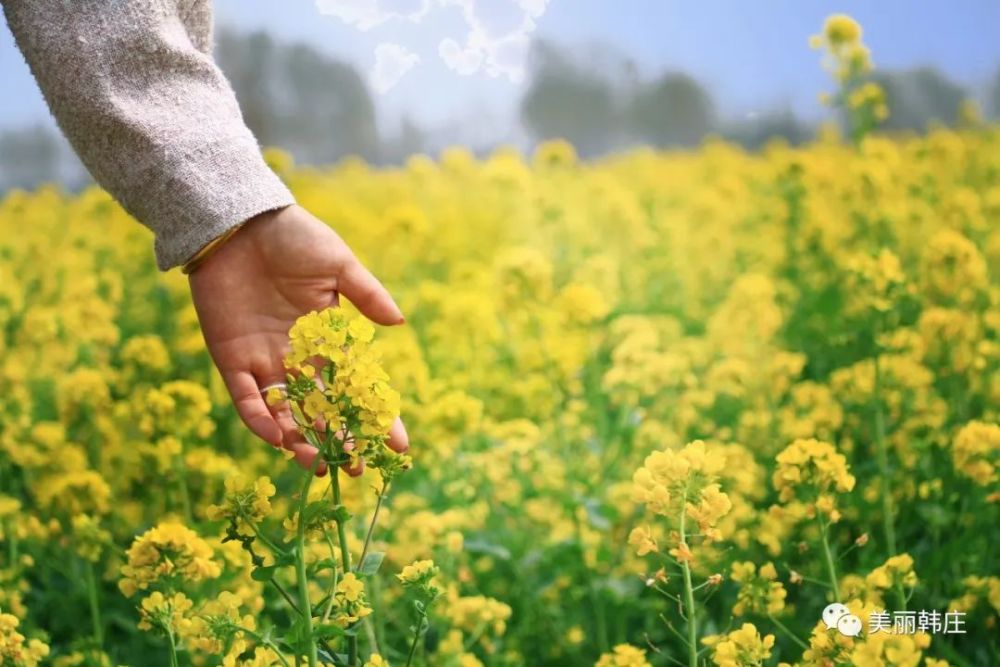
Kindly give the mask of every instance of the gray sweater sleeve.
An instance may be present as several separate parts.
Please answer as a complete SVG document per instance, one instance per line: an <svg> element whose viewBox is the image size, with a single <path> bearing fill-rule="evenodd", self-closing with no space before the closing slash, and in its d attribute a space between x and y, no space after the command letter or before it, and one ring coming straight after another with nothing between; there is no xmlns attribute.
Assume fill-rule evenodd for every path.
<svg viewBox="0 0 1000 667"><path fill-rule="evenodd" d="M7 22L57 122L93 177L134 217L154 232L156 261L161 271L180 265L211 240L254 215L295 203L291 193L264 162L257 142L244 123L232 89L211 56L212 16L210 0L1 0Z"/></svg>

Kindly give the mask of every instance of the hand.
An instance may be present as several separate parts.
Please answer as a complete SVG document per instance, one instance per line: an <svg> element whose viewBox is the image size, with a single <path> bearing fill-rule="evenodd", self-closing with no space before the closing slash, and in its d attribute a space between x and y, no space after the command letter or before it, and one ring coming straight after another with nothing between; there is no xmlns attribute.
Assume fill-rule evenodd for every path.
<svg viewBox="0 0 1000 667"><path fill-rule="evenodd" d="M250 430L268 443L291 450L300 466L310 468L317 453L298 430L288 406L268 408L260 389L286 380L283 359L288 349L288 332L298 316L337 304L341 294L353 303L361 313L379 325L396 325L404 321L401 311L380 283L359 261L343 241L330 227L296 205L253 217L189 276L192 297L209 353L220 372L241 419ZM399 418L391 428L389 446L400 453L408 448L408 436ZM360 475L364 465L347 472ZM322 461L316 471L326 473Z"/></svg>

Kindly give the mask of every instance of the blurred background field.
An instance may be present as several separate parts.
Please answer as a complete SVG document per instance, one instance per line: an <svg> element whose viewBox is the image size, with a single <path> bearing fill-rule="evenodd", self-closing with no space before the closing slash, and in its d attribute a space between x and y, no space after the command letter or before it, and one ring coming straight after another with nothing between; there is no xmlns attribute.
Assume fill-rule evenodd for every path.
<svg viewBox="0 0 1000 667"><path fill-rule="evenodd" d="M374 23L379 15L322 16L311 3L291 3L287 16L264 13L265 3L219 3L221 56L270 163L305 207L337 229L398 299L408 325L375 334L412 437L414 468L395 481L371 548L386 556L377 572L360 574L373 613L357 636L363 665L408 664L439 667L740 665L996 665L1000 659L1000 566L998 562L1000 415L1000 131L989 119L998 86L987 28L997 9L886 3L864 29L877 69L869 71L855 23L829 22L816 52L807 45L828 12L785 3L751 15L635 2L636 11L555 2L517 5L535 16L522 81L510 82L511 54L483 50L484 70L464 77L437 63L439 44L383 94L384 80L317 44L293 47L292 17L308 16L309 32L339 34L369 57L382 38L417 50L420 26L465 19L446 13ZM233 480L268 475L276 485L256 520L263 534L287 536L300 471L245 432L206 353L184 275L156 271L149 234L102 192L79 179L44 123L34 134L14 125L0 149L5 178L64 183L10 191L0 202L0 652L0 665L167 665L173 644L179 665L282 664L263 636L294 660L294 607L277 589L296 583L284 571L262 579L211 508L233 494ZM705 28L686 57L636 41L598 50L570 40L584 28L651 30L644 17ZM432 607L426 634L411 645L415 616L396 574L418 559L434 559L441 596ZM140 592L123 566L167 543L177 569ZM344 505L359 518L373 513L375 473L344 483ZM483 89L506 100L487 105L507 120L442 121ZM849 638L820 622L824 607L837 599L866 624L862 636ZM222 608L260 635L226 642L203 619ZM873 613L923 617L913 632L872 632ZM324 543L309 552L313 605L325 599ZM475 57L459 34L453 65L470 70ZM417 77L420 66L447 70L438 89ZM347 539L355 559L364 548L364 527L353 525ZM933 613L962 619L961 631L932 624ZM830 52L839 81L817 65ZM422 3L396 2L395 12L415 13ZM52 158L19 172L38 151ZM250 34L260 23L271 23L274 34Z"/></svg>
<svg viewBox="0 0 1000 667"><path fill-rule="evenodd" d="M217 57L233 83L248 123L264 145L287 148L300 164L330 164L352 153L377 164L399 164L409 155L462 144L481 156L500 144L528 150L544 139L566 138L587 158L631 146L692 147L710 133L755 149L774 136L796 144L811 138L828 113L816 98L828 84L805 40L830 12L847 12L865 26L867 41L894 112L885 129L921 131L931 122L954 126L960 101L974 99L987 118L1000 116L1000 48L991 31L1000 21L1000 7L987 0L957 2L771 2L764 5L718 1L695 3L625 0L450 2L414 0L368 0L361 2L288 1L278 7L268 0L217 0ZM56 181L78 187L87 177L58 133L8 31L1 30L0 45L0 189ZM463 47L476 43L466 61L441 55L449 39ZM464 5L474 8L470 19L463 14Z"/></svg>

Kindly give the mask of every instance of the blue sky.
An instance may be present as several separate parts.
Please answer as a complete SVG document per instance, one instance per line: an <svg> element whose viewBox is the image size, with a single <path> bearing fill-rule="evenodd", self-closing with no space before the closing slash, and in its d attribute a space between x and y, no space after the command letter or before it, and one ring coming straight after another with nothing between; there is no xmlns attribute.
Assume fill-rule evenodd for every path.
<svg viewBox="0 0 1000 667"><path fill-rule="evenodd" d="M846 12L861 21L877 67L896 68L933 64L964 85L981 91L1000 68L1000 2L989 0L931 2L896 0L829 2L802 0L720 1L624 0L281 0L215 0L217 24L245 30L268 29L278 39L305 41L332 55L355 64L372 82L373 88L389 87L376 95L383 121L391 125L403 112L431 127L465 123L486 132L504 132L502 125L510 121L525 84L517 79L520 51L498 45L505 36L551 39L591 56L610 48L633 57L645 77L667 68L691 72L710 88L724 116L735 117L787 105L806 118L819 118L823 112L815 97L830 84L807 40L830 12ZM0 29L0 129L48 120L48 113L6 26ZM446 40L455 59L450 68L441 54ZM474 23L463 12L463 4L475 12ZM384 61L376 74L376 54Z"/></svg>

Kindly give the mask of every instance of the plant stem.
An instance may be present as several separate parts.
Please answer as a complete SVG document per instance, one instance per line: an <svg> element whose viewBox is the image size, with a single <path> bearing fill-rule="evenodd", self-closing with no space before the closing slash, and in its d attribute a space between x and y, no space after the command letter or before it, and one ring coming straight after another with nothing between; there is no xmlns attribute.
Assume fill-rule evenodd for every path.
<svg viewBox="0 0 1000 667"><path fill-rule="evenodd" d="M169 641L170 653L170 661L171 667L179 667L179 664L177 655L175 642L173 632L169 630L167 633Z"/></svg>
<svg viewBox="0 0 1000 667"><path fill-rule="evenodd" d="M94 638L96 643L99 648L103 649L103 626L101 618L96 580L93 563L88 561L85 568L86 572L88 595Z"/></svg>
<svg viewBox="0 0 1000 667"><path fill-rule="evenodd" d="M366 536L359 561L359 566L363 564L368 551L381 506L388 491L389 484L385 483L380 493L378 494L375 508L373 514Z"/></svg>
<svg viewBox="0 0 1000 667"><path fill-rule="evenodd" d="M405 667L410 667L418 644L420 639L427 614L427 609L425 605L421 609L421 614L418 619L413 640L410 647Z"/></svg>
<svg viewBox="0 0 1000 667"><path fill-rule="evenodd" d="M827 533L827 524L823 521L822 516L818 514L817 516L821 530L821 539L831 587L834 594L834 601L840 602L838 582L835 566L831 551L829 547Z"/></svg>
<svg viewBox="0 0 1000 667"><path fill-rule="evenodd" d="M768 618L787 636L797 644L801 648L808 651L809 647L803 640L793 633L782 623L775 617L771 614L768 614Z"/></svg>
<svg viewBox="0 0 1000 667"><path fill-rule="evenodd" d="M309 667L316 667L318 659L317 646L313 635L312 614L311 604L309 598L305 559L305 518L304 511L308 501L308 493L315 475L315 471L321 457L317 455L310 470L306 472L300 495L297 520L296 553L296 569L300 611L304 619L307 641Z"/></svg>
<svg viewBox="0 0 1000 667"><path fill-rule="evenodd" d="M289 667L288 661L276 645L255 632L246 628L240 627L236 628L244 634L254 639L266 647L273 650L284 667Z"/></svg>
<svg viewBox="0 0 1000 667"><path fill-rule="evenodd" d="M349 548L347 543L346 528L343 521L337 520L337 526L338 540L340 545L343 569L345 574L351 571L351 560ZM333 503L337 506L341 505L342 500L339 482L340 466L334 466L331 476L331 482L333 494ZM354 667L357 662L358 650L357 639L356 635L348 635L348 663L349 667Z"/></svg>
<svg viewBox="0 0 1000 667"><path fill-rule="evenodd" d="M685 605L687 618L688 632L689 666L697 667L697 636L696 613L689 561L685 559L681 561L684 578ZM680 544L686 544L685 524L687 497L687 487L685 487L684 497L681 503L681 512L679 530Z"/></svg>

